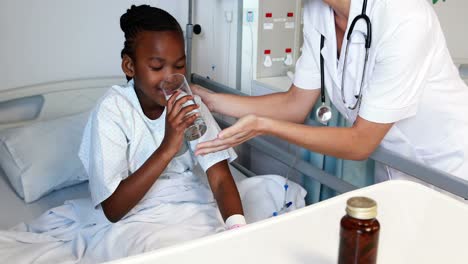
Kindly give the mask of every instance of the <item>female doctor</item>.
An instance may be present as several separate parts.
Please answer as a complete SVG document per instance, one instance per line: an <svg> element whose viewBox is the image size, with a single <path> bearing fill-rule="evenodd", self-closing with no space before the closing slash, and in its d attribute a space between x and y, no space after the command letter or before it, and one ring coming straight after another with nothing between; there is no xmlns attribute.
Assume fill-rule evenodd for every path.
<svg viewBox="0 0 468 264"><path fill-rule="evenodd" d="M199 144L195 154L200 155L238 145L258 135L268 134L278 137L316 152L344 159L365 160L379 145L431 166L468 180L468 88L461 79L451 58L437 17L427 0L310 0L304 2L304 41L301 56L297 62L294 83L287 92L255 97L246 97L211 93L201 88L195 88L195 93L199 94L212 111L240 118L237 123L221 132L216 140ZM353 123L353 127L311 127L302 124L318 98L323 102L329 99L342 115ZM390 168L386 168L375 176L377 181L410 177ZM324 106L317 113L319 121L326 122L330 114Z"/></svg>

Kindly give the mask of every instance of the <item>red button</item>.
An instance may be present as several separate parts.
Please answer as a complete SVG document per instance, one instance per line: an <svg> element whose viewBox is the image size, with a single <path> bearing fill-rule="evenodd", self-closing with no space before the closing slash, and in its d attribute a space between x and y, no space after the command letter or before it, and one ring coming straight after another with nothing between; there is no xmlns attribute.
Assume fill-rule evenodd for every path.
<svg viewBox="0 0 468 264"><path fill-rule="evenodd" d="M264 50L264 54L267 55L271 54L271 50Z"/></svg>
<svg viewBox="0 0 468 264"><path fill-rule="evenodd" d="M272 17L272 13L267 13L266 12L265 17L270 18Z"/></svg>
<svg viewBox="0 0 468 264"><path fill-rule="evenodd" d="M287 17L293 17L294 15L294 13L292 12L288 12L287 15Z"/></svg>
<svg viewBox="0 0 468 264"><path fill-rule="evenodd" d="M285 51L287 53L291 53L292 51L292 49L290 48L286 48Z"/></svg>

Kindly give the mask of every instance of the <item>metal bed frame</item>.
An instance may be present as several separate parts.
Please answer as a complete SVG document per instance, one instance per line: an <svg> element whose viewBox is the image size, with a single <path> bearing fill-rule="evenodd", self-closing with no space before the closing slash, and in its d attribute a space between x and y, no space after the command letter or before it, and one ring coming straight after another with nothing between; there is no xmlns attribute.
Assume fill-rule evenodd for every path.
<svg viewBox="0 0 468 264"><path fill-rule="evenodd" d="M408 159L398 153L379 147L369 158L373 160L384 164L423 181L437 187L468 200L468 181L463 180L448 173L429 167L422 163ZM299 159L296 163L295 169L307 177L315 180L331 188L339 193L344 193L359 188L322 170L303 160ZM294 161L294 156L284 150L260 137L258 137L245 142L250 146L285 164L292 164ZM191 79L192 83L200 85L215 92L222 93L226 93L247 96L235 89L213 81L196 74L191 74ZM238 163L232 164L246 175L255 175ZM220 125L225 127L232 124L218 118ZM319 126L321 125L313 120L309 120L311 124Z"/></svg>

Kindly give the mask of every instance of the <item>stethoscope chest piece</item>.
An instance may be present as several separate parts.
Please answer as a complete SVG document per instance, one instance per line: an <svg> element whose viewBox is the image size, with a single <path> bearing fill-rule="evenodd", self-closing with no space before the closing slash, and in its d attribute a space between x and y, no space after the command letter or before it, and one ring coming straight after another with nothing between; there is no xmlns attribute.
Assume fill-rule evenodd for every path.
<svg viewBox="0 0 468 264"><path fill-rule="evenodd" d="M325 125L331 120L332 116L332 112L330 107L323 103L322 104L316 111L316 120L321 123Z"/></svg>
<svg viewBox="0 0 468 264"><path fill-rule="evenodd" d="M341 89L341 95L344 106L350 110L355 110L359 108L362 98L362 92L365 80L366 74L367 65L372 38L372 25L370 19L366 14L367 0L364 0L363 4L362 13L355 18L352 22L348 31L347 37L346 52L345 54ZM353 30L355 26L359 20L363 20L366 24L367 28L367 35L365 35L365 49L366 51L364 61L364 65L362 73L362 77L358 93L354 95L356 102L352 104L348 103L345 97L344 91L345 87L345 77L349 47L350 40ZM324 58L321 52L320 54L320 62L321 84L321 90L320 92L322 105L317 109L316 114L316 120L321 123L326 125L332 117L332 112L330 107L325 104L325 85ZM322 34L320 44L320 51L324 48L325 37Z"/></svg>

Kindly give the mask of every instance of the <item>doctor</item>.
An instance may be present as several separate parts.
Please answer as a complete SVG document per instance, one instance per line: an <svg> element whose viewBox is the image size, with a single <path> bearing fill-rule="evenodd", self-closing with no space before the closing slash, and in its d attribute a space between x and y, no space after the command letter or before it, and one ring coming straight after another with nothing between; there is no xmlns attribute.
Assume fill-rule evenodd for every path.
<svg viewBox="0 0 468 264"><path fill-rule="evenodd" d="M237 123L221 132L216 140L199 144L196 154L200 155L238 145L253 137L266 134L275 136L317 152L345 159L356 160L366 159L379 145L431 166L468 180L468 88L461 79L451 58L437 17L427 0L310 0L304 2L304 41L301 56L297 62L294 81L289 91L258 97L245 97L211 93L204 89L194 87L195 93L199 94L212 111L240 118ZM354 125L350 128L324 127L311 127L302 124L318 98L324 103L327 99ZM390 179L411 178L398 171L386 167L376 174L377 182ZM326 108L321 107L318 115L325 123L329 114Z"/></svg>

